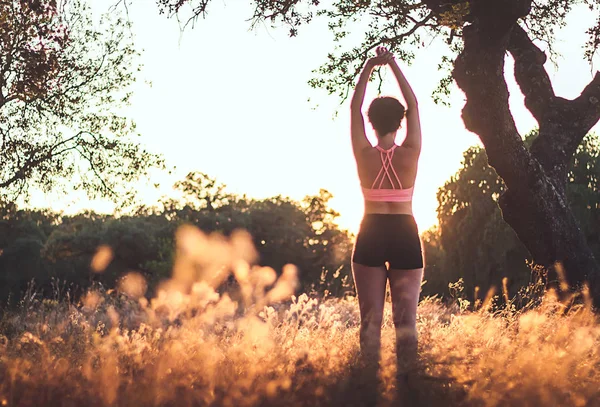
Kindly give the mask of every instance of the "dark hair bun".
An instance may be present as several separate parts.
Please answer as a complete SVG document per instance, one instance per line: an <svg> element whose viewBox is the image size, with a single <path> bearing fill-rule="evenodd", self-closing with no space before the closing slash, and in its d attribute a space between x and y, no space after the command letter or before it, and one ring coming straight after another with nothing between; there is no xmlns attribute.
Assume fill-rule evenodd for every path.
<svg viewBox="0 0 600 407"><path fill-rule="evenodd" d="M390 97L379 97L374 99L369 108L367 113L369 120L378 134L382 136L398 129L405 113L405 108L396 98Z"/></svg>

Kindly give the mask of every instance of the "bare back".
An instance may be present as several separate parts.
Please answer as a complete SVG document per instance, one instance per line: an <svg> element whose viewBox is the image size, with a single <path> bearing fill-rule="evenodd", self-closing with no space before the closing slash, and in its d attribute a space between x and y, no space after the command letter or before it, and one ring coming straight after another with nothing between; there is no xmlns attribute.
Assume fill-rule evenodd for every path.
<svg viewBox="0 0 600 407"><path fill-rule="evenodd" d="M414 186L417 172L418 154L412 149L400 146L395 149L395 153L392 158L392 165L402 185L402 188L410 188ZM382 161L380 151L372 147L368 147L356 152L355 156L360 182L364 188L371 188L374 180L376 179L382 167ZM411 202L385 202L369 201L365 200L365 213L412 214L412 206ZM385 178L381 185L381 189L390 189L394 187L389 179Z"/></svg>

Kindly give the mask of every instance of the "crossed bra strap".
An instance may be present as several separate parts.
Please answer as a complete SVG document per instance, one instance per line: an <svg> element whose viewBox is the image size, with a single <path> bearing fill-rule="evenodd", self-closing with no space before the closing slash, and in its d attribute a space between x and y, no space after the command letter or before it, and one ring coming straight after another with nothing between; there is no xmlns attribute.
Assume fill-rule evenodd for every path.
<svg viewBox="0 0 600 407"><path fill-rule="evenodd" d="M371 188L362 188L365 200L371 201L392 202L408 202L412 201L413 187L407 188L403 188L400 180L392 164L392 159L397 145L392 146L388 151L378 146L375 147L380 151L382 166L378 174L373 183ZM390 181L392 188L382 188L383 183L386 178ZM393 178L399 187L397 188Z"/></svg>
<svg viewBox="0 0 600 407"><path fill-rule="evenodd" d="M394 151L397 145L395 145L388 150L385 150L379 146L375 146L380 152L381 162L382 160L382 166L372 185L371 189L375 189L378 179L379 183L377 189L381 189L384 179L384 174L388 178L391 184L393 189L396 189L395 185L389 170L390 168L394 175L400 190L402 189L402 185L396 172L392 164L392 160L394 153Z"/></svg>

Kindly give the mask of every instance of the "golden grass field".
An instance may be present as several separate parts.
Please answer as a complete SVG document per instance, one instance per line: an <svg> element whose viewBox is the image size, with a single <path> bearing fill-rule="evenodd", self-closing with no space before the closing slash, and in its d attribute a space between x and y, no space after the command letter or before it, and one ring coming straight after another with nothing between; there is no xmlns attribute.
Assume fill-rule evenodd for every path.
<svg viewBox="0 0 600 407"><path fill-rule="evenodd" d="M229 241L205 236L190 227L178 235L178 255L172 280L149 302L143 295L144 281L136 274L129 275L115 291L91 291L80 303L36 298L31 292L17 309L3 312L0 322L0 405L17 406L390 406L394 405L455 406L600 406L600 326L587 305L575 306L568 311L551 293L537 307L517 311L509 307L492 312L485 304L476 311L456 305L447 306L432 298L422 299L418 312L419 364L410 374L407 388L397 391L390 304L386 304L381 367L377 376L357 365L359 315L356 298L319 300L304 294L292 296L295 269L288 265L278 280L273 269L247 266L252 252L243 236ZM206 277L226 268L233 272L240 287L236 302L229 294L215 291L227 272L215 280ZM102 271L103 258L96 259L95 269ZM210 245L212 259L206 259L206 245Z"/></svg>

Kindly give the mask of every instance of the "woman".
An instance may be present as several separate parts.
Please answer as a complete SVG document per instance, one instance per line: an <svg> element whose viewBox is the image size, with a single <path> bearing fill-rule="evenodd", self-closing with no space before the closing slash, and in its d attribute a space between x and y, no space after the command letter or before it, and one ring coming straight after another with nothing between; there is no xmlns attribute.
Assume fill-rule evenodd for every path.
<svg viewBox="0 0 600 407"><path fill-rule="evenodd" d="M423 260L417 227L412 212L412 196L421 146L421 134L417 100L411 88L391 53L379 46L377 56L368 60L358 80L351 103L351 131L352 143L365 202L365 212L355 244L352 260L353 274L359 302L361 319L360 338L361 354L369 361L379 361L381 328L385 298L386 282L389 278L392 301L393 319L396 330L396 345L398 361L411 361L416 355L417 346L416 323L416 313L423 272ZM407 123L406 138L400 146L395 144L396 134L405 113L405 108L396 98L381 97L374 100L369 107L368 116L377 136L378 143L374 148L366 138L362 108L367 83L373 69L381 65L390 65L407 105L406 114Z"/></svg>

